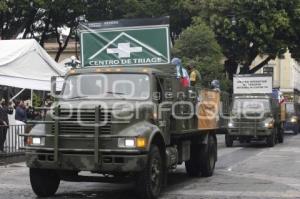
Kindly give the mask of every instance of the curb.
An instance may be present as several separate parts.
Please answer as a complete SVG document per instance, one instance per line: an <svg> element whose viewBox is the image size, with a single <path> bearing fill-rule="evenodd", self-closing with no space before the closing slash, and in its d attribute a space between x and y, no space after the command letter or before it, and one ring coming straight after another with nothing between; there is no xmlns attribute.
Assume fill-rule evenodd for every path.
<svg viewBox="0 0 300 199"><path fill-rule="evenodd" d="M25 160L25 155L23 154L19 154L21 155L4 155L6 156L0 155L0 166L2 166L15 163L24 162Z"/></svg>

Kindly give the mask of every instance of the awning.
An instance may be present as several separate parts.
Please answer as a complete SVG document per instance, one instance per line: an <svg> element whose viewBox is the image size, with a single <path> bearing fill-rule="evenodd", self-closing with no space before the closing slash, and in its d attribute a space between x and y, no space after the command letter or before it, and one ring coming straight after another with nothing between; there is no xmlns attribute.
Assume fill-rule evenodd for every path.
<svg viewBox="0 0 300 199"><path fill-rule="evenodd" d="M48 91L51 89L50 82L52 76L62 76L66 73L66 69L64 66L60 65L54 61L46 51L33 39L24 40L0 40L0 85L22 88L37 90L41 90Z"/></svg>

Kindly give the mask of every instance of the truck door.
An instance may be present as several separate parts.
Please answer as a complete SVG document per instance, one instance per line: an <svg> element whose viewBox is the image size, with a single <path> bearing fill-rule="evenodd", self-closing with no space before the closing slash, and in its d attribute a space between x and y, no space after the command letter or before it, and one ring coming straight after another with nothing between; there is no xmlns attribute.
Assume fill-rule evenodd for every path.
<svg viewBox="0 0 300 199"><path fill-rule="evenodd" d="M170 122L172 110L172 103L173 97L171 79L167 77L157 77L156 79L157 85L156 85L159 98L157 101L158 107L158 114L159 118L158 125L161 130L162 131L166 141L169 142L169 136L168 136L170 129Z"/></svg>

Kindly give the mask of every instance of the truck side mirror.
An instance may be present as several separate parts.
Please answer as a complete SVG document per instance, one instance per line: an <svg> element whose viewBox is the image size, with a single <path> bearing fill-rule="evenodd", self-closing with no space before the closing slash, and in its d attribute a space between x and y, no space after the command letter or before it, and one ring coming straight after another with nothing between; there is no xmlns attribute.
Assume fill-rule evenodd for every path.
<svg viewBox="0 0 300 199"><path fill-rule="evenodd" d="M56 86L57 76L52 76L51 79L51 96L55 97L56 95Z"/></svg>
<svg viewBox="0 0 300 199"><path fill-rule="evenodd" d="M58 82L61 84L58 85L57 82L59 78L61 81L62 77L60 76L52 76L51 79L51 96L55 97L53 98L58 98L59 96L60 95L56 92L58 92L57 87L58 86L61 86L62 82L63 81Z"/></svg>

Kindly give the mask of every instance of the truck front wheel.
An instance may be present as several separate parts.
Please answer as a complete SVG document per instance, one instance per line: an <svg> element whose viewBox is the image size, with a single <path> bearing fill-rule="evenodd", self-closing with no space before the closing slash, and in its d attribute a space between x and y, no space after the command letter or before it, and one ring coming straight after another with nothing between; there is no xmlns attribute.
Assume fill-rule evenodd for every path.
<svg viewBox="0 0 300 199"><path fill-rule="evenodd" d="M274 147L276 143L276 132L278 132L274 129L271 134L271 135L267 137L266 142L268 147Z"/></svg>
<svg viewBox="0 0 300 199"><path fill-rule="evenodd" d="M159 150L158 146L154 145L152 145L150 151L148 159L148 163L144 171L137 175L137 192L139 197L145 199L157 199L161 191L163 182L163 164L162 157Z"/></svg>
<svg viewBox="0 0 300 199"><path fill-rule="evenodd" d="M41 169L30 168L30 180L32 188L35 194L39 197L46 197L53 196L56 192L59 186L60 182L60 178L58 174L55 170Z"/></svg>
<svg viewBox="0 0 300 199"><path fill-rule="evenodd" d="M226 147L232 147L233 146L233 142L234 142L233 136L232 136L228 134L226 134L225 137L225 141Z"/></svg>
<svg viewBox="0 0 300 199"><path fill-rule="evenodd" d="M278 141L279 143L283 143L284 141L284 130L283 129L279 127L278 130Z"/></svg>

